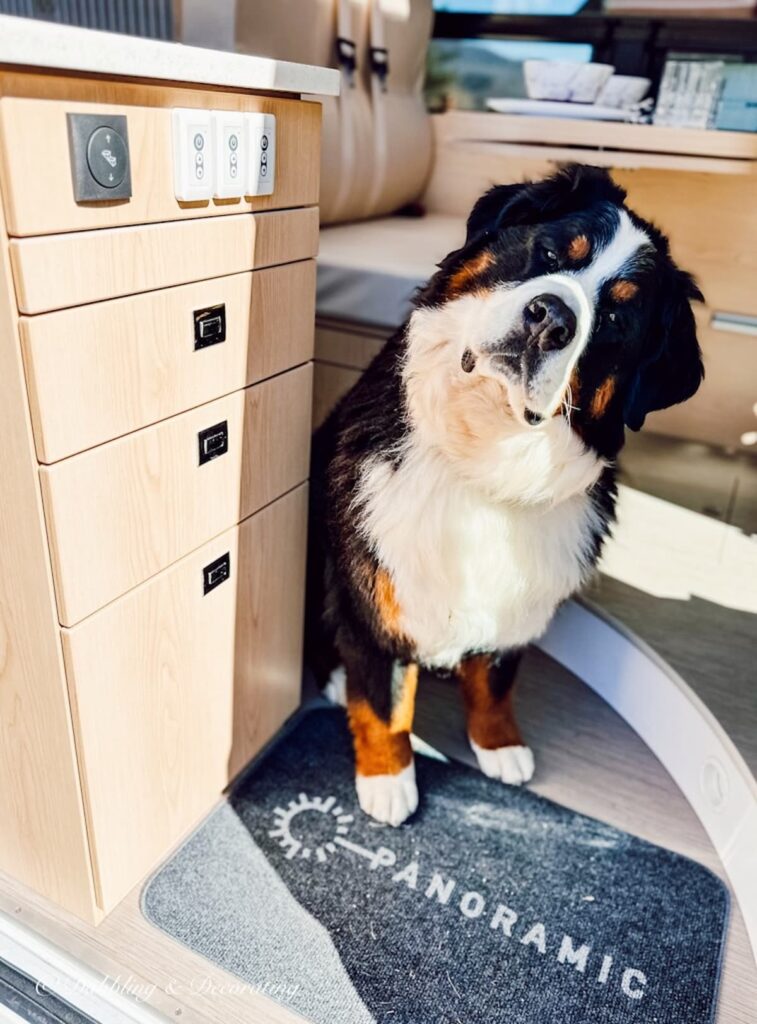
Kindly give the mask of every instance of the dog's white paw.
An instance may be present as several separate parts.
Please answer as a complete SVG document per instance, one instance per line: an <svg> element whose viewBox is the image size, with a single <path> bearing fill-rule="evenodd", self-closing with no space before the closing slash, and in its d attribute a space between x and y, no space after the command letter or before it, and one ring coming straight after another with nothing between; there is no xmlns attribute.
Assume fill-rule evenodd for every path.
<svg viewBox="0 0 757 1024"><path fill-rule="evenodd" d="M338 666L331 674L328 681L322 691L323 696L335 704L345 707L347 703L346 680L346 672L344 666Z"/></svg>
<svg viewBox="0 0 757 1024"><path fill-rule="evenodd" d="M484 749L477 745L474 741L470 740L471 746L476 755L480 769L486 775L511 785L520 785L531 780L534 773L534 757L530 748L523 746L509 746L493 749Z"/></svg>
<svg viewBox="0 0 757 1024"><path fill-rule="evenodd" d="M418 793L415 777L415 767L413 762L396 775L389 774L372 776L356 775L356 786L359 804L362 810L377 821L396 827L403 823L418 807Z"/></svg>

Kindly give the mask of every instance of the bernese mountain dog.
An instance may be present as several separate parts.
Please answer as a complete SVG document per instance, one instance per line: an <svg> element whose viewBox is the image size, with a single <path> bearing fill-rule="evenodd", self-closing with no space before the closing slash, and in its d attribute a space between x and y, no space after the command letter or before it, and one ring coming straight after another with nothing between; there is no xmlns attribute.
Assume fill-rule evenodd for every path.
<svg viewBox="0 0 757 1024"><path fill-rule="evenodd" d="M674 264L662 232L627 209L624 192L603 169L573 164L543 181L494 187L477 202L467 222L466 243L443 260L432 278L415 296L413 312L319 429L314 440L306 645L307 660L322 683L336 671L346 677L346 706L355 749L357 794L361 808L379 821L397 826L416 810L418 799L410 737L419 667L455 675L461 685L470 742L483 773L513 785L527 782L535 771L532 753L524 743L513 713L512 685L524 647L544 632L558 606L580 587L595 565L614 518L616 457L624 442L624 427L638 431L648 413L685 400L696 392L704 374L690 301L702 298L692 278Z"/></svg>

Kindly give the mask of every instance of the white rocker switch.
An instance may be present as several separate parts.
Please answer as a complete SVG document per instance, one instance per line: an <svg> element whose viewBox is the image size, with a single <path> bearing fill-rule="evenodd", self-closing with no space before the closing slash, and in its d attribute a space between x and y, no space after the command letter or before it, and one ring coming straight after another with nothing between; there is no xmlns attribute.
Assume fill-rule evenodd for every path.
<svg viewBox="0 0 757 1024"><path fill-rule="evenodd" d="M248 134L248 184L244 194L250 196L273 194L274 189L276 154L276 115L256 113L246 115Z"/></svg>
<svg viewBox="0 0 757 1024"><path fill-rule="evenodd" d="M174 192L177 200L190 202L212 199L214 192L214 164L212 146L212 121L210 111L198 109L175 109L172 113L174 180Z"/></svg>
<svg viewBox="0 0 757 1024"><path fill-rule="evenodd" d="M247 176L247 155L245 114L234 111L212 111L213 133L213 146L216 174L214 196L218 198L241 198L245 193L245 184Z"/></svg>

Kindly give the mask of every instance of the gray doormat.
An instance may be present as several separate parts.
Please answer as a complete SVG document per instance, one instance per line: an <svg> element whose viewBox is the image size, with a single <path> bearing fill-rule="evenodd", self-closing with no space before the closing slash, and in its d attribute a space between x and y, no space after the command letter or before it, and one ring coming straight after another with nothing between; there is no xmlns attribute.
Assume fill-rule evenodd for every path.
<svg viewBox="0 0 757 1024"><path fill-rule="evenodd" d="M234 790L228 803L216 810L145 886L143 911L152 923L239 978L318 1024L660 1024L706 1024L713 1021L728 905L727 892L720 879L698 864L520 789L504 786L467 767L416 757L421 800L417 815L398 829L378 825L360 812L355 800L351 744L342 709L311 711Z"/></svg>

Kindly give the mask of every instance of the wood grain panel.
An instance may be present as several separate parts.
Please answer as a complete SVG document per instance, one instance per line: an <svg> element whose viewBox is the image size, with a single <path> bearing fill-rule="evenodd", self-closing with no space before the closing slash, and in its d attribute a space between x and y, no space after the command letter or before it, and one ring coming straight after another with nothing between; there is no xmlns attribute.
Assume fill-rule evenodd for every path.
<svg viewBox="0 0 757 1024"><path fill-rule="evenodd" d="M308 478L312 368L309 364L46 468L40 470L61 624L70 626ZM198 455L198 432L226 421L228 429L228 452L200 466Z"/></svg>
<svg viewBox="0 0 757 1024"><path fill-rule="evenodd" d="M0 505L0 868L86 920L95 920L94 890L67 689L58 634L48 552L18 340L16 313L3 219L0 208L0 380L3 384L0 405L0 475L2 498Z"/></svg>
<svg viewBox="0 0 757 1024"><path fill-rule="evenodd" d="M254 383L312 359L315 288L315 262L311 260L21 319L20 326L38 460L49 463L135 430ZM224 303L226 341L194 351L194 311Z"/></svg>
<svg viewBox="0 0 757 1024"><path fill-rule="evenodd" d="M70 233L11 241L10 248L19 308L23 313L38 313L314 257L318 247L318 209L312 208L249 215L243 214L181 222Z"/></svg>
<svg viewBox="0 0 757 1024"><path fill-rule="evenodd" d="M0 101L0 172L10 235L24 236L313 205L318 203L320 104L248 95L237 97L236 109L275 114L277 153L274 194L246 199L179 202L174 195L171 110L118 103L85 103L69 100L4 97ZM127 116L132 184L131 199L77 204L74 198L66 113L119 114ZM214 108L217 94L210 94L206 109Z"/></svg>
<svg viewBox="0 0 757 1024"><path fill-rule="evenodd" d="M62 631L65 656L75 698L74 708L102 907L108 912L214 803L234 773L265 743L299 703L307 504L307 488L302 486L240 525L225 533L72 630ZM231 577L204 596L203 567L227 552L231 560ZM107 672L102 670L104 651L108 652Z"/></svg>
<svg viewBox="0 0 757 1024"><path fill-rule="evenodd" d="M695 274L710 308L724 312L757 315L757 291L754 286L757 275L757 202L757 176L735 179L713 175L617 170L613 176L628 192L628 203L640 215L652 220L669 235L672 253L681 266Z"/></svg>
<svg viewBox="0 0 757 1024"><path fill-rule="evenodd" d="M382 348L388 339L388 332L383 330L374 331L351 328L346 324L320 319L316 322L315 343L315 356L318 360L336 365L357 369L365 369Z"/></svg>
<svg viewBox="0 0 757 1024"><path fill-rule="evenodd" d="M314 429L321 425L338 401L357 381L361 375L361 371L346 367L332 365L320 362L315 362L314 369L312 423Z"/></svg>

